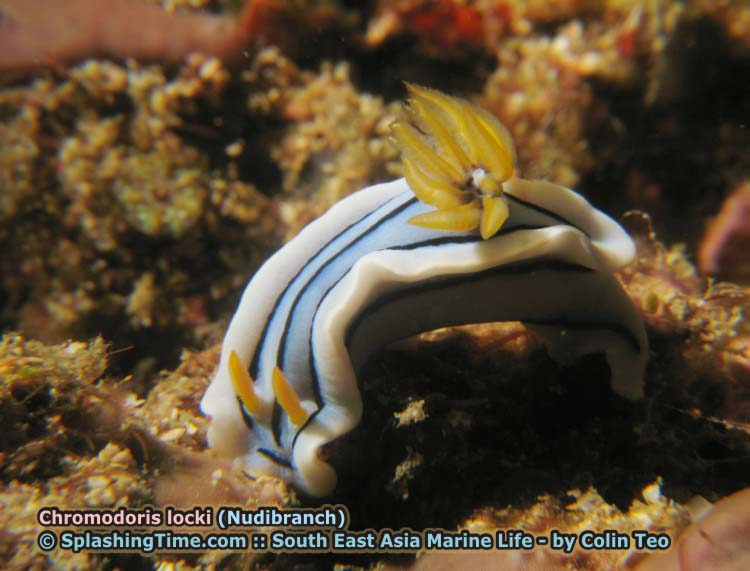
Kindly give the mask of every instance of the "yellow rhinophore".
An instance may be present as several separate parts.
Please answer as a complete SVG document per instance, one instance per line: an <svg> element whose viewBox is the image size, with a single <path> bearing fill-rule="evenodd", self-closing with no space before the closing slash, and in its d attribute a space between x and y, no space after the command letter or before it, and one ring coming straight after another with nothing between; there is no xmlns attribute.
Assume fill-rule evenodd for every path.
<svg viewBox="0 0 750 571"><path fill-rule="evenodd" d="M279 404L285 411L293 425L300 426L306 422L310 414L302 407L300 399L291 385L281 370L275 366L273 373L272 382L274 393Z"/></svg>
<svg viewBox="0 0 750 571"><path fill-rule="evenodd" d="M501 197L482 197L482 214L480 224L480 233L483 239L487 239L493 236L502 226L509 215L509 210L507 205Z"/></svg>
<svg viewBox="0 0 750 571"><path fill-rule="evenodd" d="M229 375L235 392L239 397L246 410L252 415L257 413L261 407L261 402L254 390L253 380L246 369L242 364L236 352L232 350L229 355L228 364Z"/></svg>
<svg viewBox="0 0 750 571"><path fill-rule="evenodd" d="M411 217L409 223L431 229L463 232L479 228L483 240L492 237L502 226L508 216L508 208L503 196L503 183L513 175L515 163L515 150L509 133L492 114L462 99L451 97L434 90L407 84L411 98L406 109L408 122L396 122L392 128L393 140L401 151L405 178L418 199L437 210Z"/></svg>

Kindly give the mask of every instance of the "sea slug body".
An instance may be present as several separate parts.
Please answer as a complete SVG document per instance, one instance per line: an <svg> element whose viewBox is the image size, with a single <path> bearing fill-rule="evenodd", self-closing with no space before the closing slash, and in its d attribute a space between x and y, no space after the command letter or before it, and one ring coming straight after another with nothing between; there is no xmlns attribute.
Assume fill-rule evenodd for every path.
<svg viewBox="0 0 750 571"><path fill-rule="evenodd" d="M648 347L642 319L611 272L629 263L635 255L633 242L620 226L573 191L549 182L525 180L515 175L515 152L509 134L493 116L465 101L412 85L408 120L393 126L394 139L402 151L406 178L366 188L337 203L267 261L248 284L225 337L218 371L201 402L202 410L211 417L209 444L222 455L241 457L246 473L278 475L310 495L323 496L332 492L337 481L333 469L318 456L321 447L349 431L360 421L362 404L355 373L379 348L396 340L444 326L495 321L521 321L542 337L551 355L562 362L596 351L605 354L611 369L611 385L616 393L633 399L641 396Z"/></svg>

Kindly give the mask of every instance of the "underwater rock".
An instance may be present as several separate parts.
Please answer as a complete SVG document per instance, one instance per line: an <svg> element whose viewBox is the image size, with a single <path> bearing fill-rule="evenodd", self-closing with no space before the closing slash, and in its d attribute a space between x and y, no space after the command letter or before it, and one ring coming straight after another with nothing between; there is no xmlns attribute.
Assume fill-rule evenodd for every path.
<svg viewBox="0 0 750 571"><path fill-rule="evenodd" d="M26 339L21 335L8 333L0 341L0 413L3 437L0 449L2 460L0 471L6 480L17 479L24 481L54 476L65 470L66 455L73 450L83 447L98 446L107 441L119 427L119 416L115 407L108 401L109 393L100 389L98 385L107 366L107 346L100 337L88 343L70 341L59 345L48 346L40 342Z"/></svg>
<svg viewBox="0 0 750 571"><path fill-rule="evenodd" d="M293 493L282 482L268 478L252 481L223 461L203 451L206 419L197 412L197 399L205 387L217 355L216 350L184 355L184 363L164 379L145 401L125 388L131 386L130 378L115 380L105 376L109 352L103 340L47 345L9 333L0 340L0 408L3 438L0 450L0 527L0 564L9 569L102 569L116 554L76 553L62 548L45 553L35 548L38 534L44 529L38 520L37 510L50 505L65 510L130 508L174 506L185 509L207 504L231 504L255 507L262 505L284 506L297 502ZM203 553L207 561L219 562L229 557L226 552Z"/></svg>
<svg viewBox="0 0 750 571"><path fill-rule="evenodd" d="M284 117L292 121L281 140L273 147L272 156L283 172L283 190L292 194L281 203L281 215L289 230L286 238L291 237L310 221L323 213L338 200L367 185L401 173L396 151L388 140L389 126L399 111L399 103L385 104L381 98L357 91L349 76L349 68L346 64L332 65L325 64L318 75L300 85L288 90L281 111Z"/></svg>
<svg viewBox="0 0 750 571"><path fill-rule="evenodd" d="M0 155L0 215L0 221L12 218L17 212L21 201L26 200L35 193L32 181L32 173L37 166L40 150L36 139L40 122L40 114L38 110L31 108L25 108L15 117L11 121L0 123L0 147L3 151Z"/></svg>
<svg viewBox="0 0 750 571"><path fill-rule="evenodd" d="M501 510L486 508L460 525L459 529L478 534L487 533L492 535L501 530L520 530L537 535L549 535L552 530L578 536L584 532L602 533L606 531L627 534L634 530L672 531L681 529L690 521L687 509L663 497L660 490L660 483L656 482L642 490L643 499L635 499L626 512L605 501L594 488L586 491L572 490L566 494L574 499L565 505L550 496L543 497L527 509L510 508ZM635 542L631 541L629 549L583 549L578 546L569 553L542 547L529 550L519 549L481 551L477 550L438 551L434 550L421 553L414 564L405 566L393 565L386 566L386 571L457 571L470 568L495 569L506 571L556 571L592 569L605 569L609 571L631 569L632 560L640 555L635 548Z"/></svg>
<svg viewBox="0 0 750 571"><path fill-rule="evenodd" d="M7 254L1 259L3 288L8 297L2 313L7 323L16 323L34 337L57 341L104 332L115 343L129 344L156 331L175 331L180 324L193 323L199 327L180 329L200 336L224 290L232 287L232 276L218 277L229 266L246 271L277 235L277 217L269 199L239 170L249 154L235 132L224 146L214 145L218 131L209 125L214 119L220 122L230 74L218 59L192 55L176 74L155 66L141 67L132 62L126 67L109 62L92 60L71 69L66 78L41 77L29 83L0 91L0 137L7 142L0 153L1 217L4 222L0 235ZM196 288L187 275L202 258L209 287ZM234 108L226 109L227 121L241 124L238 115L244 114L242 95ZM132 294L150 291L152 312L145 311L144 297ZM138 280L150 273L152 288L138 287Z"/></svg>
<svg viewBox="0 0 750 571"><path fill-rule="evenodd" d="M530 178L543 178L556 181L566 186L574 187L584 173L590 169L592 160L585 136L587 116L594 102L591 88L579 72L557 62L558 43L546 38L511 39L499 51L500 64L485 83L481 103L504 123L518 142L518 159L521 171Z"/></svg>
<svg viewBox="0 0 750 571"><path fill-rule="evenodd" d="M189 53L197 52L231 61L237 58L250 43L269 32L274 14L281 6L270 0L248 0L240 17L191 13L171 14L143 0L111 0L104 4L98 0L68 0L61 2L54 0L0 0L0 71L32 71L41 67L62 67L89 58L102 56L120 60L131 58L139 60L181 63Z"/></svg>

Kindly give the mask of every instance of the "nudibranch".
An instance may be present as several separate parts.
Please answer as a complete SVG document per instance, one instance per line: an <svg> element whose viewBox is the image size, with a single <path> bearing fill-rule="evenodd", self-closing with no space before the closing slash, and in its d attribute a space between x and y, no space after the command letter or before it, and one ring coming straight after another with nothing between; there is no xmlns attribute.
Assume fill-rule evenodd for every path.
<svg viewBox="0 0 750 571"><path fill-rule="evenodd" d="M411 97L404 119L393 126L393 138L402 153L405 178L369 187L340 201L270 258L249 282L224 339L218 371L201 402L202 411L211 417L208 442L218 453L239 459L248 475L274 474L308 494L321 497L332 492L337 481L333 468L319 457L321 447L351 430L361 419L362 403L355 373L378 349L391 342L440 327L494 321L520 321L540 336L552 357L563 362L588 353L604 353L611 370L610 384L615 392L632 400L641 396L648 348L642 320L612 272L631 262L635 253L633 241L615 221L596 209L576 192L549 182L521 179L515 171L515 149L508 132L494 116L466 101L424 88L408 85Z"/></svg>

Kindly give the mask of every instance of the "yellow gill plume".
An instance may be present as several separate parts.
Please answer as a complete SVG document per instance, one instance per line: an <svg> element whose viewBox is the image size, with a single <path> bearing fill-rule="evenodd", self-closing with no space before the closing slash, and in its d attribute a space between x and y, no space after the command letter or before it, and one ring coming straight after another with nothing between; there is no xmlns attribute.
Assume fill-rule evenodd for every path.
<svg viewBox="0 0 750 571"><path fill-rule="evenodd" d="M433 229L462 232L479 228L482 239L490 238L500 229L508 216L508 208L502 196L502 184L512 176L516 159L514 147L509 133L492 114L464 100L446 95L432 89L406 84L411 96L406 111L408 120L395 123L392 128L393 140L401 151L405 177L410 187L419 200L437 209L413 217L408 221L412 224Z"/></svg>

